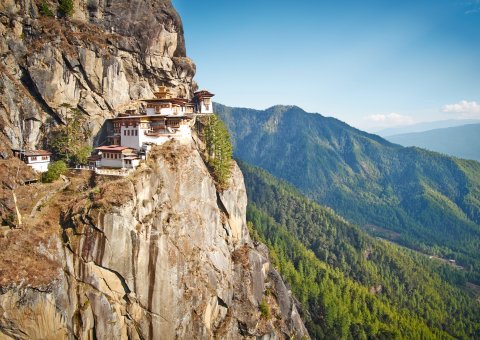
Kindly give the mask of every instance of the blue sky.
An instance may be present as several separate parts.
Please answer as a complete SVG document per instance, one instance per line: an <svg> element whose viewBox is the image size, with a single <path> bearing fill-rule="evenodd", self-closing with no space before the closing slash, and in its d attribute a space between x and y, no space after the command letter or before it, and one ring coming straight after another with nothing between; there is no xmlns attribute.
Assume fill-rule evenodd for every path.
<svg viewBox="0 0 480 340"><path fill-rule="evenodd" d="M216 93L216 101L227 105L264 109L276 104L297 105L308 111L336 117L360 128L372 130L424 121L463 118L480 118L480 0L352 1L312 1L255 0L233 1L206 0L202 1L174 0L174 5L183 19L188 56L197 64L196 80L200 86Z"/></svg>

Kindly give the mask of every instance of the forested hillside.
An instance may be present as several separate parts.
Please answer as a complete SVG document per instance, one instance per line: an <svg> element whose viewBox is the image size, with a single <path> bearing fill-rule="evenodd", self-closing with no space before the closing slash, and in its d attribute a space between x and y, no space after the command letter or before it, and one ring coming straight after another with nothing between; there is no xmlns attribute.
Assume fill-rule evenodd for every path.
<svg viewBox="0 0 480 340"><path fill-rule="evenodd" d="M315 338L383 338L402 337L412 339L461 337L465 338L480 337L480 309L475 297L466 287L466 272L440 261L387 242L369 236L359 228L347 222L332 211L304 197L291 186L281 182L264 171L242 163L241 167L245 178L249 201L247 216L259 238L268 244L273 260L291 286L294 294L304 306L305 316L310 333Z"/></svg>
<svg viewBox="0 0 480 340"><path fill-rule="evenodd" d="M405 148L387 141L378 136L366 133L351 127L341 121L306 112L295 106L276 106L264 111L228 107L216 104L215 110L225 122L231 132L236 157L267 170L274 175L291 183L304 194L318 202L329 207L373 234L431 255L435 255L455 261L471 273L471 280L480 283L480 163L455 159L417 148Z"/></svg>

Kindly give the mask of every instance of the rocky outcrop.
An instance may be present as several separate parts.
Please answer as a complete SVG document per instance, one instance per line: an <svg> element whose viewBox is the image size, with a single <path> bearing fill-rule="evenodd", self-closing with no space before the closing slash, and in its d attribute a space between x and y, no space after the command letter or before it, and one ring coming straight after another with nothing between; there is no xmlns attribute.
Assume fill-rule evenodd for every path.
<svg viewBox="0 0 480 340"><path fill-rule="evenodd" d="M0 214L2 220L11 219L13 190L17 190L24 221L20 230L2 226L0 232L0 339L130 339L283 338L308 336L289 291L269 261L267 247L251 242L245 219L247 199L242 174L236 165L228 189L219 192L193 141L186 144L169 143L153 151L150 159L128 178L115 180L78 173L70 177L70 185L65 189L38 184L35 188L2 182L0 208L8 208L8 214ZM0 5L0 158L10 157L10 147L38 148L49 146L45 138L53 126L64 123L71 107L89 116L88 122L93 142L99 142L102 125L115 111L138 105L138 100L152 96L159 84L173 88L177 96L190 97L197 86L193 80L195 66L186 54L181 20L169 0L75 0L75 10L71 18L59 17L57 1L1 0ZM56 17L40 13L40 3L46 4ZM11 159L0 160L2 166L10 166ZM43 195L42 204L31 202Z"/></svg>
<svg viewBox="0 0 480 340"><path fill-rule="evenodd" d="M111 181L104 178L90 179L88 188L69 190L79 191L64 209L61 217L62 233L62 245L57 254L62 271L50 284L37 287L31 282L13 284L0 295L0 333L14 338L27 339L46 337L57 338L77 337L83 339L102 338L164 339L249 338L283 338L308 336L294 303L281 278L269 263L267 247L251 242L245 219L247 199L242 174L235 164L229 189L219 192L194 144L183 145L173 142L154 150L148 162L127 179ZM268 309L268 313L259 311L261 303Z"/></svg>
<svg viewBox="0 0 480 340"><path fill-rule="evenodd" d="M92 0L75 1L75 10L72 18L51 17L41 13L39 3L33 0L5 0L0 3L0 133L7 138L0 138L0 151L23 145L27 147L46 147L44 137L53 125L62 123L68 112L66 105L79 109L88 116L93 139L97 134L105 119L111 117L115 110L134 104L136 100L151 97L159 85L168 85L180 96L189 97L196 86L193 80L195 66L186 54L181 20L169 0L118 0L114 1ZM42 1L57 15L57 1Z"/></svg>

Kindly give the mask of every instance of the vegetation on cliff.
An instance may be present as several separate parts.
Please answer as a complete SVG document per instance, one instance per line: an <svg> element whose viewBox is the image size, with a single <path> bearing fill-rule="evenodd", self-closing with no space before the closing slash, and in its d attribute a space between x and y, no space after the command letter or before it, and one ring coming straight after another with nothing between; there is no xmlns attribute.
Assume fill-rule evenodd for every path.
<svg viewBox="0 0 480 340"><path fill-rule="evenodd" d="M54 17L54 14L50 8L47 2L45 1L42 1L38 7L41 14L48 17Z"/></svg>
<svg viewBox="0 0 480 340"><path fill-rule="evenodd" d="M241 164L249 198L247 217L253 224L260 238L268 244L273 259L292 289L293 293L302 303L305 308L305 317L311 335L316 338L331 336L335 338L402 337L415 339L422 338L477 337L480 328L480 311L479 304L467 289L465 272L441 261L368 236L365 232L336 215L331 209L325 208L304 197L289 185L281 182L260 169Z"/></svg>
<svg viewBox="0 0 480 340"><path fill-rule="evenodd" d="M45 183L51 183L56 180L62 175L66 174L68 170L66 163L60 160L61 161L56 161L49 164L48 169L48 171L42 174L41 177L41 181Z"/></svg>
<svg viewBox="0 0 480 340"><path fill-rule="evenodd" d="M212 170L214 177L221 188L225 188L231 175L233 150L228 130L222 120L215 115L209 115L207 118L203 133L204 139L206 146L206 159L207 163Z"/></svg>
<svg viewBox="0 0 480 340"><path fill-rule="evenodd" d="M65 16L72 16L72 15L74 12L74 4L73 0L60 0L59 2L59 6L58 8L61 14Z"/></svg>
<svg viewBox="0 0 480 340"><path fill-rule="evenodd" d="M67 107L69 112L65 119L65 124L54 127L51 131L47 146L51 148L55 155L67 163L72 165L79 164L86 164L92 149L89 142L89 139L91 132L86 126L87 117L81 113L80 110Z"/></svg>

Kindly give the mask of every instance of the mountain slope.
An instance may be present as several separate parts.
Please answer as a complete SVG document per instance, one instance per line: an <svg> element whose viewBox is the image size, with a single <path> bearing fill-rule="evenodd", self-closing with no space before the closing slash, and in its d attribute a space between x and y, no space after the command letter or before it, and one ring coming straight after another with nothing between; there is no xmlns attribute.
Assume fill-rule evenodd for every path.
<svg viewBox="0 0 480 340"><path fill-rule="evenodd" d="M421 132L427 131L435 129L440 129L453 127L465 125L470 124L476 124L480 123L480 120L476 119L464 119L458 120L451 119L453 120L446 120L427 122L423 122L411 125L398 127L388 128L377 131L375 133L385 138L395 135L402 134Z"/></svg>
<svg viewBox="0 0 480 340"><path fill-rule="evenodd" d="M466 291L465 272L442 262L386 242L368 236L365 232L341 218L330 209L323 207L304 197L296 190L260 169L240 163L244 175L249 202L247 217L270 247L272 256L284 276L292 286L292 290L308 311L306 319L311 335L316 338L323 338L328 335L333 338L387 337L424 338L472 337L480 327L479 306Z"/></svg>
<svg viewBox="0 0 480 340"><path fill-rule="evenodd" d="M262 111L216 105L216 111L226 123L232 134L236 157L267 170L274 175L291 183L303 193L317 201L334 209L342 215L379 235L422 251L455 259L464 266L478 273L480 260L480 163L458 160L416 148L405 148L387 141L378 136L357 130L338 120L306 112L295 106L278 106Z"/></svg>
<svg viewBox="0 0 480 340"><path fill-rule="evenodd" d="M387 137L389 141L405 146L415 146L457 157L466 159L470 159L480 161L480 124L471 124L460 126L441 129L437 129L416 133L400 134Z"/></svg>

